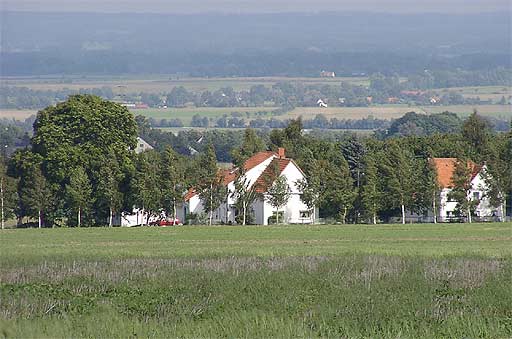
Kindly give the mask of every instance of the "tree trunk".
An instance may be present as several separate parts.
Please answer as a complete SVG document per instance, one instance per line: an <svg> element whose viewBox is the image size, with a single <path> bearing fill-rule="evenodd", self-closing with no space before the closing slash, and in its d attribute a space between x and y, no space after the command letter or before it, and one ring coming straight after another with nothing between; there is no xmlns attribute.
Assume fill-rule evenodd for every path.
<svg viewBox="0 0 512 339"><path fill-rule="evenodd" d="M78 215L77 213L78 221L78 227L82 226L81 225L81 209L79 206L78 211Z"/></svg>
<svg viewBox="0 0 512 339"><path fill-rule="evenodd" d="M405 224L406 223L405 208L405 207L402 203L401 207L402 215L402 224Z"/></svg>
<svg viewBox="0 0 512 339"><path fill-rule="evenodd" d="M345 224L346 222L347 207L344 207L343 209L342 220L342 224Z"/></svg>
<svg viewBox="0 0 512 339"><path fill-rule="evenodd" d="M279 211L280 210L276 209L276 224L280 223L279 222Z"/></svg>
<svg viewBox="0 0 512 339"><path fill-rule="evenodd" d="M3 230L5 225L4 224L4 185L4 181L3 177L1 178L0 179L0 191L1 217L1 229Z"/></svg>
<svg viewBox="0 0 512 339"><path fill-rule="evenodd" d="M210 200L209 205L210 203L209 222L209 226L213 225L212 224L213 214L213 184L211 184L210 187Z"/></svg>
<svg viewBox="0 0 512 339"><path fill-rule="evenodd" d="M373 224L376 225L377 223L377 216L375 212L373 215Z"/></svg>
<svg viewBox="0 0 512 339"><path fill-rule="evenodd" d="M468 222L471 223L472 223L472 217L470 208L468 207L467 213L468 217Z"/></svg>
<svg viewBox="0 0 512 339"><path fill-rule="evenodd" d="M437 222L437 218L436 201L435 193L434 191L433 198L433 221L435 225Z"/></svg>
<svg viewBox="0 0 512 339"><path fill-rule="evenodd" d="M245 226L246 224L246 204L244 201L243 206L243 218L242 225Z"/></svg>
<svg viewBox="0 0 512 339"><path fill-rule="evenodd" d="M38 228L41 228L42 226L41 210L38 210Z"/></svg>
<svg viewBox="0 0 512 339"><path fill-rule="evenodd" d="M113 221L113 212L111 207L109 210L109 227L112 227Z"/></svg>
<svg viewBox="0 0 512 339"><path fill-rule="evenodd" d="M502 219L501 221L503 222L506 222L506 197L501 205Z"/></svg>
<svg viewBox="0 0 512 339"><path fill-rule="evenodd" d="M177 199L173 198L173 222L174 224L174 220L176 219L177 210L176 212L176 200Z"/></svg>

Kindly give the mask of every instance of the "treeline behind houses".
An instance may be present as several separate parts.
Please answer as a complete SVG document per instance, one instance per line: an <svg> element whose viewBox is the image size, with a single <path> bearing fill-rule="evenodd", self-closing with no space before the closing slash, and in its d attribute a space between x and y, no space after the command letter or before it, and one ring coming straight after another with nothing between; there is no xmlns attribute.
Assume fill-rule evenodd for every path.
<svg viewBox="0 0 512 339"><path fill-rule="evenodd" d="M204 145L194 157L181 155L162 139L158 142L156 150L136 154L132 151L137 133L137 122L125 108L92 96L72 96L67 102L40 111L34 125L34 135L28 148L16 152L8 159L2 160L2 199L4 203L4 216L15 217L20 221L39 220L43 226L104 225L111 223L112 216L123 211L131 211L134 206L156 213L162 208L172 215L176 201L180 202L187 188L199 185L207 179L215 176L217 169L215 140L203 140ZM427 159L434 157L449 157L472 160L478 163L486 163L493 178L490 184L493 201L498 202L504 197L510 200L512 188L512 133L493 133L485 120L474 114L464 124L459 133L400 137L382 140L372 137L359 138L350 136L321 139L304 133L301 120L292 120L286 128L272 130L265 139L248 128L238 148L225 146L238 161L260 150L283 147L305 172L308 184L305 188L305 199L315 199L322 217L348 222L371 222L400 216L401 207L422 214L429 208L439 191ZM150 136L152 130L139 118L139 130Z"/></svg>

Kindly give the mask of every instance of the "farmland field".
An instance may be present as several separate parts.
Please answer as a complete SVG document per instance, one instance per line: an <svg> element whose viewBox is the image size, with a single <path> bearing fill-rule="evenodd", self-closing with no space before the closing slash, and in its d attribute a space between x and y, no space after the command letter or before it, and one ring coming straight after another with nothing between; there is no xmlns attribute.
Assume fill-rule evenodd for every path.
<svg viewBox="0 0 512 339"><path fill-rule="evenodd" d="M236 227L232 226L155 228L157 227L5 230L0 233L1 250L0 265L0 333L5 337L188 337L369 337L392 338L473 337L505 338L512 336L512 223L490 224L384 225Z"/></svg>
<svg viewBox="0 0 512 339"><path fill-rule="evenodd" d="M40 78L36 77L25 78L21 77L8 77L0 78L0 83L3 85L25 87L36 90L55 90L70 89L74 90L105 87L111 87L116 94L136 93L140 92L155 93L170 92L174 86L182 86L191 91L203 91L207 90L212 91L226 87L231 87L235 90L248 90L251 86L258 85L271 86L279 81L299 82L307 84L338 84L343 81L359 85L368 85L368 77L362 77L312 78L298 77L251 77L215 78L177 78L173 76L148 76L140 78L124 77L90 77L86 78L76 77L61 78L59 77L44 77Z"/></svg>

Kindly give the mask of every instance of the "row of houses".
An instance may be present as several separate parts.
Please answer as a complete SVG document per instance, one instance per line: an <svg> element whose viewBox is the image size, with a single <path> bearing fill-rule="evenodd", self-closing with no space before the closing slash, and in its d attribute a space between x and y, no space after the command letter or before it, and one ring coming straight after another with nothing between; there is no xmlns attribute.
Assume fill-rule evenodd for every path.
<svg viewBox="0 0 512 339"><path fill-rule="evenodd" d="M287 158L284 148L279 148L277 152L265 151L257 153L248 159L244 164L243 172L245 181L249 187L253 187L259 195L249 208L253 215L253 224L268 225L278 212L280 221L289 224L310 224L318 221L318 206L311 210L301 199L302 192L297 182L306 178L303 172L293 159ZM449 222L456 218L455 212L457 203L449 199L449 194L453 187L452 177L457 163L457 158L433 158L432 162L438 174L438 183L441 189L439 204L435 207L436 213L432 209L424 215L417 215L409 213L409 220L429 222L434 220L440 222ZM480 202L475 208L475 216L482 218L491 218L495 220L503 220L505 212L503 208L492 206L487 195L488 187L485 179L486 165L480 166L469 161L468 165L471 170L471 183L470 198ZM234 197L235 183L240 168L221 170L222 182L227 188L227 199L213 212L213 223L236 224L237 211L235 207L236 201ZM189 215L202 215L205 210L203 202L198 193L192 188L184 195L184 199L177 212L177 217L181 220L186 220ZM268 201L268 190L278 176L284 176L289 188L289 198L286 204L277 211ZM118 224L125 226L132 226L142 224L148 219L143 210L135 210L131 213L126 213L118 218ZM151 149L149 145L139 138L140 151Z"/></svg>

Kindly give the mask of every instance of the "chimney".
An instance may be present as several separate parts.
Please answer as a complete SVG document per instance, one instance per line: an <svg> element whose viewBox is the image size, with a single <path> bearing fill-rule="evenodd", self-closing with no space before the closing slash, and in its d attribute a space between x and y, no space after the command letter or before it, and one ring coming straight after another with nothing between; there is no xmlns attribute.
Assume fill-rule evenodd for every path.
<svg viewBox="0 0 512 339"><path fill-rule="evenodd" d="M285 157L285 148L279 147L278 150L278 157L282 159L286 158Z"/></svg>

